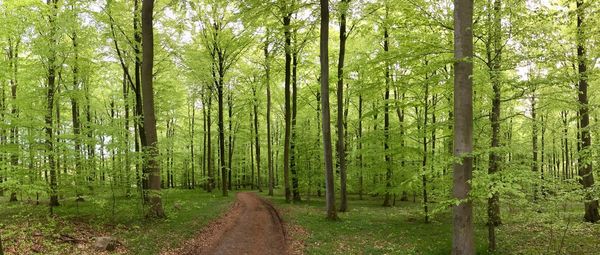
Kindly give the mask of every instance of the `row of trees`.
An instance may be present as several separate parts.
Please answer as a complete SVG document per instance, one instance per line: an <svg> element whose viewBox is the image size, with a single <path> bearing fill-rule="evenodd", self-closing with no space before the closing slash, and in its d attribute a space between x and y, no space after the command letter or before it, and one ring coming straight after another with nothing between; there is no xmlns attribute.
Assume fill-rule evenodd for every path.
<svg viewBox="0 0 600 255"><path fill-rule="evenodd" d="M297 0L254 1L159 1L141 0L94 2L51 0L45 3L32 0L1 2L0 46L6 51L0 63L1 86L0 185L11 201L49 196L51 206L58 206L60 199L98 197L97 190L109 187L116 193L128 196L138 195L150 208L148 216L162 217L159 188L201 188L211 193L218 188L223 195L237 188L268 189L269 196L281 185L287 201L297 201L326 193L328 218L337 218L334 191L340 191L339 211L349 210L348 194L379 196L384 206L394 206L397 200L420 200L425 222L454 203L457 225L469 226L471 203L487 201L490 250L495 248L495 227L501 224L500 201L540 200L557 195L584 200L586 221L599 221L592 169L596 151L591 138L597 136L594 85L598 80L597 17L592 15L600 6L594 1L543 2L515 0L471 1L387 1L340 0L332 3ZM457 227L455 243L468 245L473 238ZM333 130L330 113L335 117Z"/></svg>

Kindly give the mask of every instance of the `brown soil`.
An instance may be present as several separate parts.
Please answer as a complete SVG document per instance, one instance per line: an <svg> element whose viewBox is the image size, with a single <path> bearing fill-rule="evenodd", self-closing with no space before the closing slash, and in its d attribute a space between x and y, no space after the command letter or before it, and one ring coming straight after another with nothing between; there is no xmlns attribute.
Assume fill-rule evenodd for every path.
<svg viewBox="0 0 600 255"><path fill-rule="evenodd" d="M275 208L269 203L254 193L245 192L243 193L238 193L236 201L230 210L221 218L212 223L208 226L195 238L185 243L181 249L163 254L184 254L193 255L197 254L224 255L237 254L244 255L282 255L288 253L286 242L285 232L281 218Z"/></svg>

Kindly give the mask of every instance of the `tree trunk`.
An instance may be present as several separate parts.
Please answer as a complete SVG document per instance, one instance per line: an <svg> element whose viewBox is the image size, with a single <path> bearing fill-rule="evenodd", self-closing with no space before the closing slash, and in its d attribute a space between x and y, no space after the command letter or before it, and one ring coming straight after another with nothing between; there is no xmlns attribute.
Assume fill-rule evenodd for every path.
<svg viewBox="0 0 600 255"><path fill-rule="evenodd" d="M207 114L207 122L206 120L207 126L206 130L207 138L207 166L208 180L207 191L212 193L212 189L215 188L215 179L213 163L212 140L211 129L212 123L211 119L212 93L209 88L208 95Z"/></svg>
<svg viewBox="0 0 600 255"><path fill-rule="evenodd" d="M254 114L254 118L255 140L256 154L257 176L257 185L259 192L262 192L261 177L260 156L260 146L259 131L258 126L259 128L258 119L258 99L256 93L256 89L252 88L254 100L253 108Z"/></svg>
<svg viewBox="0 0 600 255"><path fill-rule="evenodd" d="M491 150L489 154L489 162L488 173L492 178L492 186L495 186L495 174L500 171L500 166L501 158L496 149L500 147L500 137L501 95L501 83L500 79L501 69L501 56L502 52L501 37L501 0L494 0L493 26L488 43L489 44L487 48L488 64L493 91L492 106L490 118L492 132L491 137ZM494 192L488 199L488 208L487 212L488 216L488 250L493 253L496 249L495 227L501 224L499 201L499 192ZM491 55L493 51L494 56ZM493 187L489 187L493 190Z"/></svg>
<svg viewBox="0 0 600 255"><path fill-rule="evenodd" d="M234 138L233 139L234 134L233 127L233 94L230 90L230 93L228 93L228 128L229 132L228 137L228 165L227 169L228 175L227 181L228 179L228 189L232 191L232 162L234 146L233 142Z"/></svg>
<svg viewBox="0 0 600 255"><path fill-rule="evenodd" d="M423 136L422 140L423 146L422 172L422 185L423 205L425 217L425 223L429 223L428 204L427 181L427 173L426 169L427 165L428 147L427 134L428 116L429 106L429 78L426 74L425 81L425 95L424 99L425 105L424 104L423 125Z"/></svg>
<svg viewBox="0 0 600 255"><path fill-rule="evenodd" d="M268 165L268 189L269 187L268 195L273 197L274 177L273 168L272 147L271 124L271 99L270 76L270 66L269 43L269 38L267 37L265 41L264 51L265 61L266 86L267 100L266 113L267 135L267 143ZM267 35L270 33L267 29Z"/></svg>
<svg viewBox="0 0 600 255"><path fill-rule="evenodd" d="M284 30L285 44L285 84L284 88L285 106L285 126L284 149L284 157L283 161L284 165L284 185L286 202L291 202L292 196L291 191L289 183L290 167L290 147L291 125L290 93L291 79L291 34L290 29L292 13L290 11L283 19Z"/></svg>
<svg viewBox="0 0 600 255"><path fill-rule="evenodd" d="M50 176L50 206L52 212L52 207L59 205L58 198L58 193L57 172L54 154L54 134L53 125L54 99L56 87L55 83L56 79L56 51L54 48L57 43L55 37L57 28L55 23L58 13L58 0L47 0L47 4L51 6L51 13L49 17L50 28L50 32L49 36L50 40L50 55L48 61L48 72L47 95L47 109L45 119L46 147Z"/></svg>
<svg viewBox="0 0 600 255"><path fill-rule="evenodd" d="M594 181L591 156L591 137L589 127L589 106L587 93L588 87L588 75L587 73L585 39L583 28L584 16L584 0L577 0L577 49L578 71L579 77L578 88L580 135L581 150L579 164L579 175L582 179L580 181L585 191L585 213L584 218L586 222L596 222L600 220L598 209L599 204L597 199L594 199L591 190L594 185Z"/></svg>
<svg viewBox="0 0 600 255"><path fill-rule="evenodd" d="M363 130L362 126L363 110L363 99L362 94L359 95L358 118L358 138L357 136L358 144L358 161L359 169L359 199L361 200L363 199L364 187L364 183L363 162L363 154L362 149L363 145L362 140L362 134Z"/></svg>
<svg viewBox="0 0 600 255"><path fill-rule="evenodd" d="M386 189L383 206L391 206L391 198L390 194L392 174L392 170L391 166L392 162L390 149L389 146L389 132L390 126L389 115L390 77L390 67L388 62L386 60L385 65L385 81L384 104L384 144L384 151L386 166ZM389 52L389 34L387 26L384 29L384 52L387 53ZM386 5L386 19L388 10Z"/></svg>
<svg viewBox="0 0 600 255"><path fill-rule="evenodd" d="M159 153L156 127L156 121L154 109L153 76L154 45L153 24L153 14L154 0L144 0L142 4L142 25L143 51L142 74L141 78L143 89L143 99L144 127L146 140L147 144L145 149L147 166L149 174L148 183L150 193L148 195L150 207L147 216L153 218L164 218L165 214L162 205L160 190L161 177L160 168L158 160Z"/></svg>
<svg viewBox="0 0 600 255"><path fill-rule="evenodd" d="M292 191L293 201L299 202L301 200L299 188L299 184L297 170L297 162L296 135L296 127L297 105L297 77L298 53L296 48L293 53L292 60L292 106L291 127L290 156L290 166L292 181Z"/></svg>
<svg viewBox="0 0 600 255"><path fill-rule="evenodd" d="M190 124L190 151L191 173L191 184L190 188L194 190L196 185L195 178L195 154L194 150L195 124L195 112L196 108L195 107L196 99L194 96L193 98L191 107L192 109Z"/></svg>
<svg viewBox="0 0 600 255"><path fill-rule="evenodd" d="M337 219L337 213L335 208L334 181L333 166L332 151L330 119L329 88L329 54L328 50L329 28L329 4L328 0L321 0L320 3L321 18L320 27L320 68L321 96L322 118L323 147L326 185L326 198L327 218L331 220Z"/></svg>
<svg viewBox="0 0 600 255"><path fill-rule="evenodd" d="M470 181L472 177L473 161L471 154L473 150L473 84L472 80L473 70L473 35L472 31L473 23L473 0L454 0L454 7L454 77L454 156L462 160L454 163L453 184L453 197L459 200L453 211L453 226L454 224L452 251L452 255L470 255L475 254L472 203L469 198L470 186Z"/></svg>
<svg viewBox="0 0 600 255"><path fill-rule="evenodd" d="M346 12L349 7L349 0L341 0L340 5L340 33L339 56L337 72L338 79L337 86L337 137L338 135L337 148L340 178L340 205L339 212L345 212L348 210L347 199L347 179L346 164L345 137L343 121L344 105L343 91L344 85L344 65L346 45L347 36L346 31Z"/></svg>
<svg viewBox="0 0 600 255"><path fill-rule="evenodd" d="M9 45L8 52L8 56L10 71L10 78L9 82L11 91L11 97L12 101L11 106L11 117L15 120L19 118L19 113L16 102L17 96L17 92L18 82L17 78L18 68L18 59L19 47L21 39L18 37L14 45L10 36L8 41ZM19 130L17 125L12 124L11 131L11 143L18 151L11 153L11 162L12 174L17 174L16 169L18 168L19 160L19 153L21 149L18 142L19 134ZM11 191L9 202L18 202L16 191ZM0 183L3 181L0 179ZM4 177L0 177L1 179ZM0 250L1 253L1 247Z"/></svg>
<svg viewBox="0 0 600 255"><path fill-rule="evenodd" d="M538 188L536 182L538 182L537 178L538 176L538 139L538 135L536 105L536 101L537 99L535 95L535 90L531 100L531 107L532 129L532 165L531 167L535 177L534 181L533 194L533 200L537 202L538 196Z"/></svg>

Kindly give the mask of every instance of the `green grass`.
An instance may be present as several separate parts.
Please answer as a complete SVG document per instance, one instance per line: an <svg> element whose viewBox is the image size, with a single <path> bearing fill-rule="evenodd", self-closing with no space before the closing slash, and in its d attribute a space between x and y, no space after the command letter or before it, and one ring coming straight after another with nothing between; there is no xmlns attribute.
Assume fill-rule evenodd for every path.
<svg viewBox="0 0 600 255"><path fill-rule="evenodd" d="M284 219L301 226L309 233L304 239L306 254L451 254L452 222L450 210L446 210L434 216L430 223L425 223L420 202L397 202L395 207L386 208L381 206L382 202L381 198L365 197L364 201L351 196L350 211L345 213L338 213L340 221L330 221L325 219L324 203L323 198L312 198L310 202L305 201L294 204L286 204L282 196L277 196L272 199L278 207L282 209ZM581 223L582 205L572 203L564 209L550 202L532 205L522 204L504 204L503 216L504 224L497 229L498 254L596 254L600 249L597 238L600 234L600 225ZM487 233L485 203L477 201L474 212L477 254L487 254Z"/></svg>
<svg viewBox="0 0 600 255"><path fill-rule="evenodd" d="M68 235L78 239L87 240L99 235L112 235L125 245L126 250L118 250L119 253L138 254L157 254L161 249L178 246L181 242L194 236L203 226L226 210L235 196L223 197L216 193L210 194L202 191L180 190L163 190L163 203L168 219L148 221L144 218L144 211L139 198L116 197L114 201L111 195L99 199L87 198L85 202L77 203L72 199L61 200L61 206L54 208L54 216L50 217L47 205L35 205L24 202L12 203L5 202L5 198L0 198L0 226L2 226L5 250L17 253L30 253L32 249L38 249L45 254L85 253L89 248L84 248L80 251L72 244L59 241L61 235ZM104 194L98 190L97 194ZM40 236L35 239L31 236Z"/></svg>

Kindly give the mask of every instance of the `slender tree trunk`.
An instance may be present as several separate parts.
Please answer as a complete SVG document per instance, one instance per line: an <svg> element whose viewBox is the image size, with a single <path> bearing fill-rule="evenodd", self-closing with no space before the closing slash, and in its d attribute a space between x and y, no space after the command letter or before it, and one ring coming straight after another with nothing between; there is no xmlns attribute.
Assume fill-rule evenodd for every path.
<svg viewBox="0 0 600 255"><path fill-rule="evenodd" d="M540 174L541 182L540 191L542 196L545 197L546 193L544 184L545 176L545 169L547 165L547 161L545 147L545 140L546 126L545 121L547 120L544 115L543 116L542 114L540 124L541 122L541 138L540 167Z"/></svg>
<svg viewBox="0 0 600 255"><path fill-rule="evenodd" d="M487 47L488 53L488 63L492 86L493 91L492 106L490 118L492 132L491 137L491 150L489 154L489 162L488 173L492 178L492 186L496 185L494 182L496 173L500 171L500 166L501 158L497 150L500 146L500 137L501 95L501 62L502 52L501 37L502 33L501 28L501 0L495 0L493 8L493 23L489 41L491 45ZM496 251L496 242L495 227L501 224L499 201L499 192L494 192L488 199L488 208L487 212L488 216L488 249L491 253ZM493 51L494 56L491 55ZM493 187L489 187L493 190Z"/></svg>
<svg viewBox="0 0 600 255"><path fill-rule="evenodd" d="M568 128L569 124L568 117L568 112L566 111L561 111L561 115L563 124L563 140L562 138L564 149L562 154L563 158L563 170L564 178L565 180L570 178L569 174L570 172L570 163L571 165L569 158L569 144L568 133L569 135Z"/></svg>
<svg viewBox="0 0 600 255"><path fill-rule="evenodd" d="M267 143L268 165L268 189L269 187L268 195L273 196L274 179L273 166L272 146L271 125L271 99L270 76L270 61L269 44L270 42L268 36L265 41L264 51L265 61L266 87L267 99L266 114L267 136ZM270 33L267 29L267 35Z"/></svg>
<svg viewBox="0 0 600 255"><path fill-rule="evenodd" d="M297 105L297 76L298 54L297 50L295 48L292 58L292 105L291 128L290 155L290 166L292 181L292 191L293 201L301 201L297 169L297 162L296 135L296 127Z"/></svg>
<svg viewBox="0 0 600 255"><path fill-rule="evenodd" d="M473 91L472 86L473 64L472 60L473 56L473 0L454 0L454 7L454 77L454 123L454 156L461 161L454 163L453 197L459 200L458 204L454 206L453 215L453 236L452 255L471 255L475 254L472 202L469 197L470 187L470 181L472 177L473 161L471 154L473 150Z"/></svg>
<svg viewBox="0 0 600 255"><path fill-rule="evenodd" d="M292 198L291 190L289 185L290 165L290 147L291 125L291 116L290 97L291 75L291 34L290 29L292 13L290 11L283 19L285 43L285 84L284 88L285 106L285 126L284 149L284 185L286 202L290 202Z"/></svg>
<svg viewBox="0 0 600 255"><path fill-rule="evenodd" d="M580 181L585 191L585 213L584 218L586 222L596 222L600 220L600 216L598 210L599 204L598 199L594 199L591 190L594 185L594 181L591 154L590 150L592 145L589 127L589 105L587 93L588 87L588 75L587 73L585 39L583 28L585 9L584 0L577 0L577 48L579 81L578 85L579 113L580 132L581 142L581 154L579 162L579 175L582 179Z"/></svg>
<svg viewBox="0 0 600 255"><path fill-rule="evenodd" d="M255 173L254 154L254 145L252 142L253 139L255 134L255 130L252 124L253 118L253 112L251 112L249 116L250 116L250 129L251 133L250 146L250 150L251 170L251 175L250 188L253 189L255 188Z"/></svg>
<svg viewBox="0 0 600 255"><path fill-rule="evenodd" d="M195 109L196 98L194 97L192 101L192 106L191 104L192 111L190 123L190 151L191 173L191 189L195 189L196 184L195 179L195 154L194 149L195 149L194 145L195 133L195 113L196 107Z"/></svg>
<svg viewBox="0 0 600 255"><path fill-rule="evenodd" d="M57 43L55 37L57 30L55 22L58 14L58 0L47 0L47 4L51 6L51 14L49 15L50 31L49 37L50 39L50 55L48 61L47 105L45 120L46 146L50 176L50 209L52 212L52 207L59 205L58 198L58 194L57 171L55 162L54 147L54 134L53 125L54 99L56 87L55 83L56 79L56 52L55 48Z"/></svg>
<svg viewBox="0 0 600 255"><path fill-rule="evenodd" d="M385 81L384 104L384 144L384 151L386 166L386 189L383 206L391 206L391 198L390 194L392 174L392 170L391 166L392 162L390 149L389 146L389 130L390 126L389 115L390 77L390 67L386 60L385 67ZM389 34L387 26L384 29L384 52L387 53L389 52ZM386 18L388 10L386 5Z"/></svg>
<svg viewBox="0 0 600 255"><path fill-rule="evenodd" d="M234 147L233 146L233 142L234 138L233 137L234 133L233 128L233 94L230 90L230 93L228 93L228 128L229 132L228 137L228 165L227 169L228 175L227 181L228 179L228 189L232 191L232 160Z"/></svg>
<svg viewBox="0 0 600 255"><path fill-rule="evenodd" d="M136 103L135 108L136 122L138 129L139 140L140 144L138 153L141 153L144 148L148 145L145 134L144 121L144 113L143 109L141 72L142 64L142 55L140 47L142 44L142 35L140 29L139 30L141 19L139 9L139 0L134 0L134 17L133 21L134 35L134 43L133 47L135 55L135 61L134 65L135 101ZM142 169L142 190L149 190L149 185L148 180L150 173L145 161L141 160L141 165L137 166ZM147 192L143 192L143 198L145 202L148 202Z"/></svg>
<svg viewBox="0 0 600 255"><path fill-rule="evenodd" d="M428 204L427 181L427 171L426 173L428 151L427 130L428 121L429 101L429 77L426 76L425 81L425 96L424 100L425 104L424 106L423 123L423 136L422 140L423 146L422 172L421 176L422 178L422 185L423 205L425 217L425 222L428 223L429 221Z"/></svg>
<svg viewBox="0 0 600 255"><path fill-rule="evenodd" d="M212 123L211 118L212 94L209 88L208 97L208 104L206 105L207 109L207 122L206 120L207 126L206 130L207 138L207 166L208 180L207 191L212 193L212 189L215 188L215 177L213 163L212 141L211 128Z"/></svg>
<svg viewBox="0 0 600 255"><path fill-rule="evenodd" d="M337 147L338 158L340 177L340 205L339 212L345 212L348 210L347 199L347 179L346 164L345 137L343 121L344 106L343 104L344 100L343 96L344 80L344 65L346 45L347 36L346 31L346 12L349 7L349 0L342 0L340 3L340 33L339 56L337 74L338 78L337 87L337 134L338 138Z"/></svg>
<svg viewBox="0 0 600 255"><path fill-rule="evenodd" d="M539 169L538 164L538 134L536 106L536 101L537 99L535 95L535 90L534 94L531 98L531 107L532 129L532 164L531 168L535 176L533 191L533 200L537 202L538 196L538 188L536 183L538 182L537 178Z"/></svg>
<svg viewBox="0 0 600 255"><path fill-rule="evenodd" d="M337 219L337 213L335 208L334 181L333 166L332 151L330 119L329 88L329 51L328 47L329 29L329 4L328 0L321 0L320 3L321 18L320 29L320 64L321 74L320 78L321 86L322 128L323 137L324 153L326 188L326 198L327 218L331 220Z"/></svg>
<svg viewBox="0 0 600 255"><path fill-rule="evenodd" d="M160 190L161 177L160 168L158 160L159 153L156 126L156 120L154 110L153 75L154 46L153 23L153 14L154 0L144 0L142 4L142 23L143 51L142 74L141 78L143 89L143 99L144 127L147 144L144 150L146 154L146 160L149 173L148 184L150 192L148 195L150 206L147 217L164 218L165 214L162 205Z"/></svg>
<svg viewBox="0 0 600 255"><path fill-rule="evenodd" d="M363 130L362 126L363 110L363 99L362 94L359 95L358 118L358 154L359 176L359 199L361 200L363 199L364 187L363 159L363 155L362 148L363 150L362 136Z"/></svg>
<svg viewBox="0 0 600 255"><path fill-rule="evenodd" d="M8 57L10 70L10 78L9 82L11 91L11 117L15 120L19 118L19 113L16 102L17 98L17 93L18 81L17 77L18 71L18 59L19 47L21 39L19 37L13 45L12 39L9 37ZM19 129L17 125L13 124L11 128L11 143L17 150L16 152L12 152L10 157L11 163L11 169L13 174L17 174L16 169L18 168L19 160L19 155L21 150L18 139L19 137ZM11 191L9 202L18 202L16 191ZM3 181L0 179L0 183ZM1 179L4 177L0 177ZM1 253L1 247L0 250Z"/></svg>
<svg viewBox="0 0 600 255"><path fill-rule="evenodd" d="M254 120L255 140L256 154L257 176L257 184L259 192L262 192L261 178L260 153L260 146L259 131L258 126L259 128L258 115L258 99L256 93L256 89L252 88L254 99L253 109L254 113Z"/></svg>

